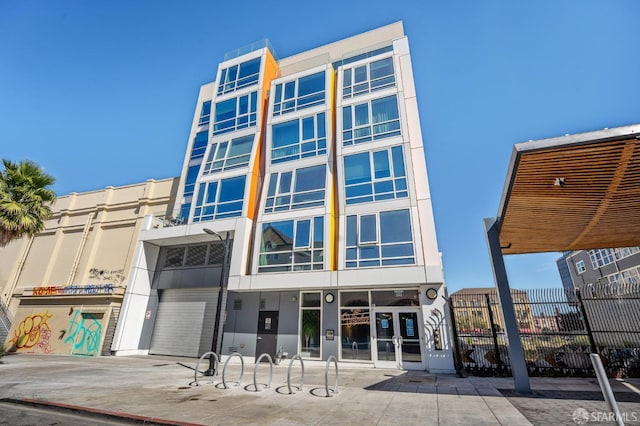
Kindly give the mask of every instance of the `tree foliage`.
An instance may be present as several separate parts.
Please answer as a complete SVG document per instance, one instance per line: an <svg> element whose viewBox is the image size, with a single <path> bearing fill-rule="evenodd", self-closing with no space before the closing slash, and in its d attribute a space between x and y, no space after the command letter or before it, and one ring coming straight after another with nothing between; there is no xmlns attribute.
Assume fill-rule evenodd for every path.
<svg viewBox="0 0 640 426"><path fill-rule="evenodd" d="M49 175L35 162L28 160L24 160L16 163L3 159L4 170L0 172L0 247L4 247L10 242L25 235L34 235L43 230L45 222L52 214L50 206L56 199L56 193L48 187L55 182L55 178Z"/></svg>

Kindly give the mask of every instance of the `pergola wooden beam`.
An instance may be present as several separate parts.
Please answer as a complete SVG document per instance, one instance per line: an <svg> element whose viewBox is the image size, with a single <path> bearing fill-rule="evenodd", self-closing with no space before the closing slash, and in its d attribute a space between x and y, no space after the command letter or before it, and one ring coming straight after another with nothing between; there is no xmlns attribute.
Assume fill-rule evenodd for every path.
<svg viewBox="0 0 640 426"><path fill-rule="evenodd" d="M635 125L525 143L515 145L499 211L500 243L504 254L513 254L633 246L640 245L640 125Z"/></svg>

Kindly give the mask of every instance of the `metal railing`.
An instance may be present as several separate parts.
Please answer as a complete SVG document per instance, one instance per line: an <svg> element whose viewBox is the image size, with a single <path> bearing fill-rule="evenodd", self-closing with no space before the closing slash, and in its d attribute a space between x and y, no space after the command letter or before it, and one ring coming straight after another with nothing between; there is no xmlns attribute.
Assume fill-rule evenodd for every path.
<svg viewBox="0 0 640 426"><path fill-rule="evenodd" d="M530 376L595 376L589 354L596 353L601 354L607 373L611 376L640 377L640 284L620 284L614 288L610 285L595 285L568 295L563 289L512 290L512 298L528 370ZM457 335L456 364L469 374L492 376L510 375L510 358L501 308L495 291L473 294L452 294L449 300L455 326L454 335Z"/></svg>

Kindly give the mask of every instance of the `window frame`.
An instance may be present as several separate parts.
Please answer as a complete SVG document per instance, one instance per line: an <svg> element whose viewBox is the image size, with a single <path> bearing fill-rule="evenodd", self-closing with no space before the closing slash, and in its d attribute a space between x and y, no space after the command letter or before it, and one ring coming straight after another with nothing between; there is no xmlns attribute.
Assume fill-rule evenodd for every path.
<svg viewBox="0 0 640 426"><path fill-rule="evenodd" d="M344 265L345 269L352 269L388 267L417 264L416 259L416 248L414 238L414 233L413 220L410 209L399 209L347 215L345 219L345 261ZM384 238L382 234L381 220L380 216L386 213L401 212L406 212L408 221L410 235L411 239L407 240L388 242L383 242ZM368 216L375 216L376 238L376 242L365 241L361 242L361 218ZM412 255L392 256L383 256L383 249L386 247L394 247L406 246L410 244ZM349 220L356 216L356 232L355 245L349 245ZM366 249L371 252L373 247L377 252L377 256L362 256L362 249ZM352 258L348 255L351 250L356 255Z"/></svg>
<svg viewBox="0 0 640 426"><path fill-rule="evenodd" d="M327 154L327 147L326 114L325 111L271 124L270 153L270 161L272 165L307 158L318 157ZM289 125L295 121L297 124L298 138L296 142L276 147L274 145L275 138L274 133L277 133L273 130L279 126ZM305 139L304 121L312 118L314 136L310 139ZM275 157L275 153L281 151L285 151L292 148L294 152ZM308 145L313 144L313 149L305 151L305 145L310 146Z"/></svg>
<svg viewBox="0 0 640 426"><path fill-rule="evenodd" d="M324 216L320 215L315 215L272 221L265 221L260 224L259 231L257 272L258 274L304 272L321 271L325 269L325 258L324 254L325 246L325 231ZM264 238L264 233L268 227L278 223L290 223L292 227L291 248L284 250L275 250L267 251ZM308 247L296 246L298 239L298 223L309 221L308 239L309 243ZM269 265L267 260L267 256L272 255L282 255L287 256L289 253L289 262ZM309 252L309 262L296 262L296 253L300 254L300 253ZM321 227L321 234L322 238L321 245L316 248L315 243L316 227ZM321 255L321 261L315 261L316 255ZM263 265L263 259L266 259Z"/></svg>
<svg viewBox="0 0 640 426"><path fill-rule="evenodd" d="M209 144L208 154L203 164L202 172L203 176L219 173L229 170L245 167L249 165L253 151L253 147L255 142L255 134L250 134L248 135L242 136L226 140L215 142ZM229 154L232 149L234 142L240 143L250 139L251 140L250 148L248 152L233 156L229 156ZM229 162L242 157L246 157L246 161L239 163L229 164ZM217 158L223 145L224 146L225 152L223 157ZM222 162L222 166L217 168L216 163L219 163Z"/></svg>
<svg viewBox="0 0 640 426"><path fill-rule="evenodd" d="M272 113L274 117L280 116L285 114L320 105L326 104L327 90L326 76L327 70L324 70L305 75L286 81L275 83L274 90ZM318 91L303 95L302 98L299 96L300 80L318 75L323 74L323 89ZM291 84L293 84L293 97L287 97L287 91ZM306 98L311 98L311 101L302 103L299 101ZM321 98L315 99L313 97L322 95Z"/></svg>
<svg viewBox="0 0 640 426"><path fill-rule="evenodd" d="M194 208L193 218L192 222L202 222L220 219L237 217L242 216L244 208L244 201L246 189L246 175L240 175L211 181L201 182L198 186L198 191ZM234 180L240 181L241 178L243 180L242 191L239 198L235 198L231 200L224 201L220 201L224 183ZM240 203L240 210L236 209L231 211L219 211L220 207ZM215 193L213 196L213 201L208 201L211 197L210 188L215 185Z"/></svg>
<svg viewBox="0 0 640 426"><path fill-rule="evenodd" d="M269 180L267 186L267 193L265 199L264 213L267 214L309 208L325 206L327 182L327 166L325 163L306 167L300 167L293 170L289 170L270 173ZM313 189L301 191L296 191L296 187L299 179L298 172L304 170L313 169L311 168L323 169L324 173L324 178L322 181L322 188ZM322 193L322 200L317 200L298 202L294 202L295 195L296 196L314 193ZM281 192L281 187L282 177L288 173L291 173L291 177L288 192ZM278 199L284 197L289 197L289 202L278 204Z"/></svg>
<svg viewBox="0 0 640 426"><path fill-rule="evenodd" d="M342 144L345 147L376 141L392 137L402 136L401 112L397 94L393 94L347 105L342 106ZM374 103L391 98L395 98L395 111L398 117L396 118L378 122L373 122L374 115L373 108ZM367 124L356 125L357 113L356 109L366 105L367 109ZM390 130L378 132L373 131L381 126L390 126ZM347 113L349 118L349 127L345 127Z"/></svg>
<svg viewBox="0 0 640 426"><path fill-rule="evenodd" d="M257 122L257 111L258 105L257 90L247 94L234 97L216 102L214 113L214 120L212 132L212 136L215 136L256 126ZM219 106L235 99L235 107L233 117L218 120L217 114ZM242 100L246 100L247 104L247 111L242 113L239 112L242 104Z"/></svg>
<svg viewBox="0 0 640 426"><path fill-rule="evenodd" d="M212 106L213 106L212 101L213 100L203 101L201 108L200 115L198 122L198 126L201 126L208 125L210 122Z"/></svg>
<svg viewBox="0 0 640 426"><path fill-rule="evenodd" d="M342 71L342 95L343 99L352 99L359 96L376 92L382 90L396 87L397 83L396 74L396 68L393 55L390 55L383 58L377 58L374 60L363 63L355 64L349 64L349 66L343 66ZM383 61L390 61L392 73L371 80L371 65ZM356 69L360 69L364 67L366 74L366 79L356 84L355 79ZM373 87L373 83L382 80L391 78L392 82ZM347 74L349 74L350 83L346 84L347 78ZM364 87L356 92L356 86Z"/></svg>
<svg viewBox="0 0 640 426"><path fill-rule="evenodd" d="M322 332L323 316L323 291L300 291L299 296L300 303L299 304L298 338L298 353L302 355L303 343L303 311L313 311L311 310L319 311L319 340L318 344L319 348L319 357L308 356L303 358L306 359L321 360L323 352L323 336ZM311 306L305 307L303 302L304 294L320 294L320 306Z"/></svg>
<svg viewBox="0 0 640 426"><path fill-rule="evenodd" d="M401 144L386 147L382 149L378 149L350 154L343 155L343 175L344 199L346 205L350 205L396 199L405 198L409 196L408 180L407 175L407 164L404 154L404 146ZM363 156L365 153L368 157L369 165L369 180L365 182L347 183L347 161L358 156ZM376 177L375 158L376 153L382 153L386 153L388 164L389 177ZM347 195L348 191L353 188L364 187L368 185L371 191L367 194L361 195ZM380 185L386 182L390 182L392 187L391 191L376 192L376 184ZM402 172L396 170L397 166L395 160L398 157L402 162ZM402 182L404 182L404 188L402 188Z"/></svg>
<svg viewBox="0 0 640 426"><path fill-rule="evenodd" d="M262 65L262 59L260 56L237 64L231 65L225 68L221 69L220 76L220 81L218 82L217 93L218 96L224 95L246 87L249 87L255 84L258 84ZM240 76L243 65L248 65L257 61L258 63L258 70L256 73L250 74L241 78ZM228 79L231 69L235 69L235 77L232 79Z"/></svg>

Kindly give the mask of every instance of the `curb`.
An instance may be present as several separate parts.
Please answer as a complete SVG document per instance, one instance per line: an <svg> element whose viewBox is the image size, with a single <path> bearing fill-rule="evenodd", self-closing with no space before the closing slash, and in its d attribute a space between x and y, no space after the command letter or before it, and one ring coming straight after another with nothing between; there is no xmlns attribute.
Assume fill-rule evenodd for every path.
<svg viewBox="0 0 640 426"><path fill-rule="evenodd" d="M189 426L204 426L196 423L176 421L144 416L79 406L72 405L42 400L6 398L0 398L0 402L9 403L45 409L54 410L60 412L82 413L90 417L124 421L131 424L154 425Z"/></svg>

